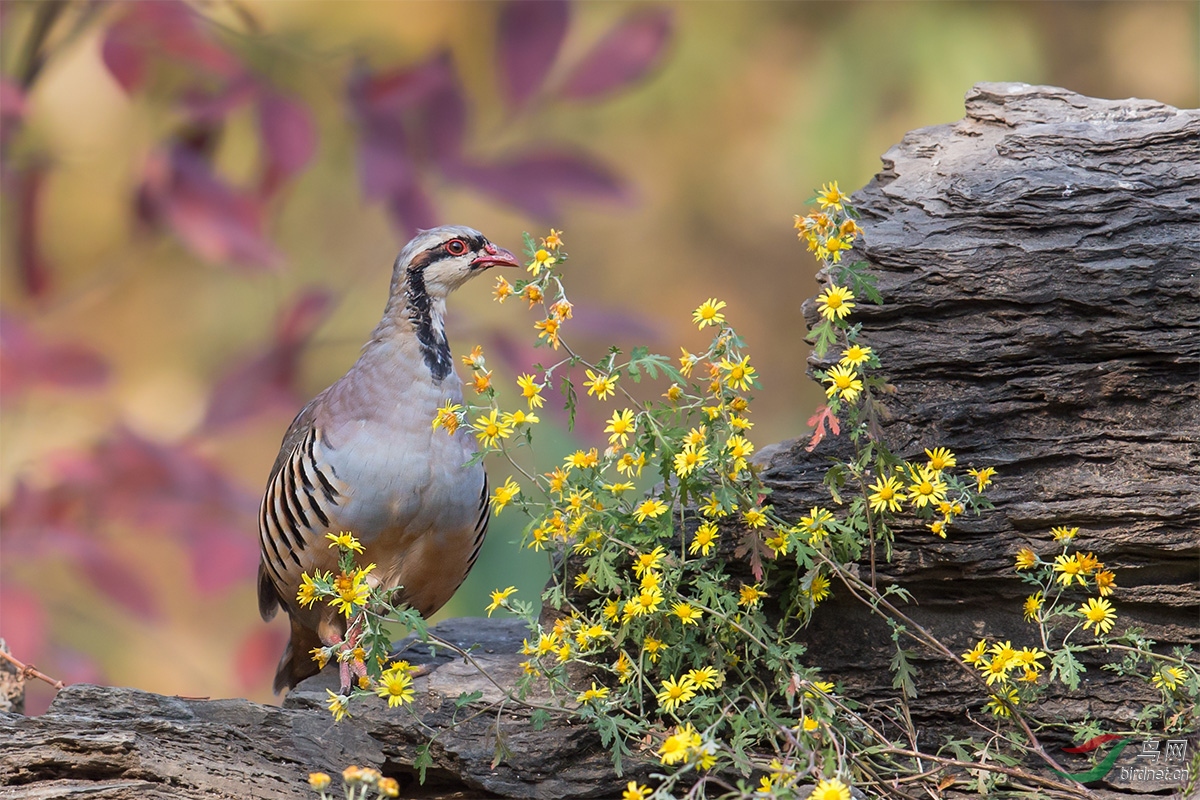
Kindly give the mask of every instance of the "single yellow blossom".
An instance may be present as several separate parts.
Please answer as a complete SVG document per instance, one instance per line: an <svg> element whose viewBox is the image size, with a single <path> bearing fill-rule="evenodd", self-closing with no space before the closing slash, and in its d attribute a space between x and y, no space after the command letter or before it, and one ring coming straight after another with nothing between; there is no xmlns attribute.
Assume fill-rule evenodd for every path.
<svg viewBox="0 0 1200 800"><path fill-rule="evenodd" d="M646 800L654 792L650 787L641 785L634 781L629 781L626 788L622 793L621 800Z"/></svg>
<svg viewBox="0 0 1200 800"><path fill-rule="evenodd" d="M976 479L977 487L977 492L981 493L992 483L992 479L996 471L992 466L979 469L967 469L968 474Z"/></svg>
<svg viewBox="0 0 1200 800"><path fill-rule="evenodd" d="M738 604L741 606L752 607L758 604L761 599L769 596L766 592L762 590L756 585L751 586L742 583L739 590L739 599Z"/></svg>
<svg viewBox="0 0 1200 800"><path fill-rule="evenodd" d="M845 783L836 778L822 779L812 791L809 796L810 800L850 800L851 796L850 789Z"/></svg>
<svg viewBox="0 0 1200 800"><path fill-rule="evenodd" d="M629 435L634 432L636 427L634 413L631 409L625 409L621 411L614 411L604 431L610 434L609 439L610 444L619 444L623 447L627 444Z"/></svg>
<svg viewBox="0 0 1200 800"><path fill-rule="evenodd" d="M928 467L931 472L941 473L944 469L951 468L956 466L956 457L951 451L944 447L938 447L931 450L925 448L925 453L928 459Z"/></svg>
<svg viewBox="0 0 1200 800"><path fill-rule="evenodd" d="M693 554L699 553L705 556L709 554L718 537L718 529L712 522L705 522L698 527L688 550Z"/></svg>
<svg viewBox="0 0 1200 800"><path fill-rule="evenodd" d="M506 599L517 591L514 586L510 586L502 590L493 590L490 594L492 601L486 608L487 614L490 617L493 611L502 606L507 606Z"/></svg>
<svg viewBox="0 0 1200 800"><path fill-rule="evenodd" d="M854 300L855 296L848 288L833 285L817 296L819 311L825 318L830 320L846 318L855 306Z"/></svg>
<svg viewBox="0 0 1200 800"><path fill-rule="evenodd" d="M512 433L512 426L499 418L499 409L492 409L489 414L481 415L472 426L476 432L476 438L487 447L494 447L500 439L508 438Z"/></svg>
<svg viewBox="0 0 1200 800"><path fill-rule="evenodd" d="M520 492L520 486L509 476L504 484L496 489L493 494L491 500L493 510L498 515Z"/></svg>
<svg viewBox="0 0 1200 800"><path fill-rule="evenodd" d="M544 386L538 384L535 380L533 375L525 373L518 376L517 382L523 397L528 401L528 406L531 410L542 407L545 399L540 396Z"/></svg>
<svg viewBox="0 0 1200 800"><path fill-rule="evenodd" d="M902 503L907 499L902 490L903 488L899 481L893 476L878 478L876 482L868 487L873 492L869 496L871 510L877 513L887 510L894 513L902 510Z"/></svg>
<svg viewBox="0 0 1200 800"><path fill-rule="evenodd" d="M726 302L711 298L700 305L693 313L692 319L700 330L709 325L719 325L725 321L725 316L719 311L726 306Z"/></svg>
<svg viewBox="0 0 1200 800"><path fill-rule="evenodd" d="M412 687L413 679L407 671L397 671L389 670L382 673L380 680L381 685L377 691L378 697L387 698L389 707L394 707L412 702L415 695Z"/></svg>
<svg viewBox="0 0 1200 800"><path fill-rule="evenodd" d="M592 395L603 401L609 396L615 394L615 387L618 381L618 375L614 375L598 374L589 369L585 370L588 380L584 382L584 386L588 387L587 395Z"/></svg>
<svg viewBox="0 0 1200 800"><path fill-rule="evenodd" d="M606 687L598 687L593 680L589 689L578 695L576 702L581 704L597 700L602 700L608 697L610 690Z"/></svg>
<svg viewBox="0 0 1200 800"><path fill-rule="evenodd" d="M849 403L853 403L857 399L863 388L863 383L858 374L853 368L839 364L828 371L824 380L829 383L826 392L827 397L831 398L835 395Z"/></svg>
<svg viewBox="0 0 1200 800"><path fill-rule="evenodd" d="M1079 528L1077 527L1070 528L1063 526L1059 526L1051 529L1050 531L1054 541L1068 541L1072 539L1078 534Z"/></svg>
<svg viewBox="0 0 1200 800"><path fill-rule="evenodd" d="M1096 636L1110 631L1116 618L1116 613L1110 602L1106 599L1088 598L1090 599L1079 607L1079 613L1085 618L1084 629L1094 626L1094 632Z"/></svg>
<svg viewBox="0 0 1200 800"><path fill-rule="evenodd" d="M696 696L695 683L685 674L678 678L669 678L663 681L661 691L655 695L661 709L665 712L670 713Z"/></svg>
<svg viewBox="0 0 1200 800"><path fill-rule="evenodd" d="M643 524L648 517L652 519L658 517L665 513L668 509L667 505L657 498L653 498L645 501L638 505L634 512L638 522Z"/></svg>
<svg viewBox="0 0 1200 800"><path fill-rule="evenodd" d="M1020 570L1029 569L1035 566L1038 562L1037 556L1031 548L1023 547L1017 551L1015 562L1015 569Z"/></svg>
<svg viewBox="0 0 1200 800"><path fill-rule="evenodd" d="M336 694L332 691L327 689L327 707L334 717L335 721L339 722L343 719L349 716L348 709L348 697L340 694Z"/></svg>
<svg viewBox="0 0 1200 800"><path fill-rule="evenodd" d="M462 410L462 406L451 401L447 400L443 406L439 408L432 422L432 429L435 430L443 426L448 434L454 434L460 423L458 412Z"/></svg>
<svg viewBox="0 0 1200 800"><path fill-rule="evenodd" d="M343 531L337 534L327 533L325 537L331 542L329 548L338 547L353 551L359 554L364 552L363 547L359 541L349 532Z"/></svg>

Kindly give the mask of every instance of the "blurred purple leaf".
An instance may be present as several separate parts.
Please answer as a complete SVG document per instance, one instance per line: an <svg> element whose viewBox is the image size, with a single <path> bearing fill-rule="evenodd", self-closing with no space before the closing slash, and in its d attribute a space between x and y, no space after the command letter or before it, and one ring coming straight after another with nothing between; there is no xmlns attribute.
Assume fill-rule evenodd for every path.
<svg viewBox="0 0 1200 800"><path fill-rule="evenodd" d="M121 5L127 12L107 29L101 52L105 65L125 91L130 92L140 87L146 76L149 59L155 57L182 63L211 75L230 78L244 70L238 59L209 37L199 17L184 3L177 0L158 0L154 2L130 3Z"/></svg>
<svg viewBox="0 0 1200 800"><path fill-rule="evenodd" d="M10 580L0 581L0 628L13 656L27 663L34 663L42 657L48 638L48 628L46 624L44 607L36 595L20 588Z"/></svg>
<svg viewBox="0 0 1200 800"><path fill-rule="evenodd" d="M264 206L261 198L254 194L235 189L213 174L207 161L180 145L175 145L167 154L159 153L149 160L139 198L139 211L152 222L166 223L191 251L206 260L216 262L226 261L253 267L274 267L282 261L282 256L264 236Z"/></svg>
<svg viewBox="0 0 1200 800"><path fill-rule="evenodd" d="M373 200L384 200L390 215L403 234L410 235L418 228L436 226L438 218L430 197L422 184L422 166L436 164L445 170L459 164L466 123L466 102L449 53L441 52L414 67L375 75L360 67L352 76L346 92L359 127L358 160L359 174L365 196Z"/></svg>
<svg viewBox="0 0 1200 800"><path fill-rule="evenodd" d="M291 304L281 312L272 342L265 348L241 360L216 381L203 425L210 430L234 424L269 410L285 410L294 413L302 402L297 385L301 356L318 328L327 318L333 304L332 295L324 289L312 288L301 292Z"/></svg>
<svg viewBox="0 0 1200 800"><path fill-rule="evenodd" d="M387 120L398 123L404 113L423 104L445 84L449 53L441 52L413 67L381 73L372 73L360 64L352 73L347 90L352 107L360 119L376 122Z"/></svg>
<svg viewBox="0 0 1200 800"><path fill-rule="evenodd" d="M259 86L250 76L242 75L213 89L203 89L193 87L184 92L181 103L183 110L194 125L210 126L223 122L229 113L253 101L258 94Z"/></svg>
<svg viewBox="0 0 1200 800"><path fill-rule="evenodd" d="M279 656L288 638L286 626L273 625L268 627L258 626L245 635L235 650L234 661L236 665L235 673L242 691L247 692L258 689L268 684L274 673Z"/></svg>
<svg viewBox="0 0 1200 800"><path fill-rule="evenodd" d="M158 617L153 593L140 573L118 553L105 548L97 542L83 542L74 554L83 574L95 588L143 621L150 621Z"/></svg>
<svg viewBox="0 0 1200 800"><path fill-rule="evenodd" d="M565 194L614 201L628 200L628 192L623 181L610 169L584 154L548 149L539 151L532 151L489 164L466 164L447 170L447 177L481 191L543 220L553 217L559 200Z"/></svg>
<svg viewBox="0 0 1200 800"><path fill-rule="evenodd" d="M497 53L501 77L501 86L510 105L518 109L523 107L543 84L559 53L568 28L569 6L565 0L510 0L501 7L497 35Z"/></svg>
<svg viewBox="0 0 1200 800"><path fill-rule="evenodd" d="M387 208L399 231L407 238L416 234L417 230L434 227L440 222L435 208L426 191L418 184L414 182L407 191L393 193L388 199Z"/></svg>
<svg viewBox="0 0 1200 800"><path fill-rule="evenodd" d="M194 586L202 594L210 595L217 594L247 580L256 574L259 558L259 544L256 536L246 534L254 529L242 527L222 526L209 523L193 525L186 538L191 554L192 577Z"/></svg>
<svg viewBox="0 0 1200 800"><path fill-rule="evenodd" d="M17 223L16 239L18 272L21 286L29 296L40 298L45 296L51 288L51 268L40 247L39 234L41 215L41 201L46 171L44 165L34 164L18 172L13 178L17 184L17 201L16 205Z"/></svg>
<svg viewBox="0 0 1200 800"><path fill-rule="evenodd" d="M415 142L428 157L439 163L457 163L461 156L466 127L466 103L461 84L447 52L438 59L442 77L441 81L416 110L415 118L417 135Z"/></svg>
<svg viewBox="0 0 1200 800"><path fill-rule="evenodd" d="M123 428L87 450L66 452L48 459L50 469L46 484L33 489L20 481L0 511L6 557L18 550L26 560L44 554L74 560L94 582L124 606L144 616L153 613L150 592L117 557L106 540L113 525L123 532L131 528L138 536L174 538L189 549L197 589L209 592L252 577L257 566L255 538L244 533L254 529L258 499L186 445L156 443ZM216 565L194 563L216 558Z"/></svg>
<svg viewBox="0 0 1200 800"><path fill-rule="evenodd" d="M52 344L42 341L23 325L12 318L0 318L0 399L19 394L33 387L44 386L79 390L98 387L104 384L109 374L108 366L98 353L85 345L73 342Z"/></svg>
<svg viewBox="0 0 1200 800"><path fill-rule="evenodd" d="M16 83L6 78L0 78L0 148L6 148L11 137L20 126L27 111L27 105L25 93Z"/></svg>
<svg viewBox="0 0 1200 800"><path fill-rule="evenodd" d="M399 192L406 192L417 180L416 168L405 147L405 138L401 132L391 136L365 129L359 139L358 150L358 172L364 195L368 200L378 200Z"/></svg>
<svg viewBox="0 0 1200 800"><path fill-rule="evenodd" d="M264 89L258 107L258 118L266 164L259 192L265 195L273 194L283 182L300 172L313 157L317 146L317 132L310 110L302 104L268 89Z"/></svg>
<svg viewBox="0 0 1200 800"><path fill-rule="evenodd" d="M561 91L564 97L574 100L593 99L627 86L644 77L660 62L673 29L673 16L667 8L635 12L614 26L573 69Z"/></svg>

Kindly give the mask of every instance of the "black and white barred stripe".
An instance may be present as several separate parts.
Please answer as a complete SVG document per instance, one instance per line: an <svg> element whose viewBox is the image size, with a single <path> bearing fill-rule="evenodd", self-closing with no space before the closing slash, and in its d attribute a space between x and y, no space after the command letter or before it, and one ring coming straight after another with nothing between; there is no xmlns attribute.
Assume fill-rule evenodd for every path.
<svg viewBox="0 0 1200 800"><path fill-rule="evenodd" d="M260 510L260 532L264 562L272 574L277 586L287 586L282 573L288 570L288 559L299 569L302 565L298 554L312 543L317 531L328 530L331 510L337 507L343 499L333 484L338 479L327 464L332 476L324 474L316 458L315 451L318 434L315 428L310 428L278 470L267 489Z"/></svg>

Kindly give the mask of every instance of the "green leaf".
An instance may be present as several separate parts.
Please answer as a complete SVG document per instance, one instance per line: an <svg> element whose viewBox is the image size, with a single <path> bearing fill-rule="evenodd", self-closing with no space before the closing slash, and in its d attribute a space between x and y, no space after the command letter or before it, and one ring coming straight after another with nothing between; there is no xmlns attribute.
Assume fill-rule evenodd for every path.
<svg viewBox="0 0 1200 800"><path fill-rule="evenodd" d="M471 703L478 701L484 696L481 690L476 690L469 693L461 693L455 701L456 708L460 709Z"/></svg>
<svg viewBox="0 0 1200 800"><path fill-rule="evenodd" d="M1068 646L1053 656L1051 679L1058 678L1068 689L1073 690L1077 689L1080 683L1080 674L1083 670L1081 663L1076 659L1072 651L1076 648Z"/></svg>
<svg viewBox="0 0 1200 800"><path fill-rule="evenodd" d="M633 348L627 370L629 376L636 382L640 382L643 371L650 379L658 379L660 370L675 382L682 382L682 377L673 367L670 359L664 355L650 353L646 346L638 346Z"/></svg>
<svg viewBox="0 0 1200 800"><path fill-rule="evenodd" d="M903 691L904 695L909 698L917 698L917 693L914 680L917 672L908 659L915 653L898 647L889 665L894 674L892 687Z"/></svg>
<svg viewBox="0 0 1200 800"><path fill-rule="evenodd" d="M551 719L551 715L546 710L538 708L534 710L530 718L530 725L534 731L542 731Z"/></svg>
<svg viewBox="0 0 1200 800"><path fill-rule="evenodd" d="M417 770L418 774L419 784L424 785L426 777L426 771L433 763L430 751L430 743L425 743L416 748L416 754L413 763L413 767Z"/></svg>

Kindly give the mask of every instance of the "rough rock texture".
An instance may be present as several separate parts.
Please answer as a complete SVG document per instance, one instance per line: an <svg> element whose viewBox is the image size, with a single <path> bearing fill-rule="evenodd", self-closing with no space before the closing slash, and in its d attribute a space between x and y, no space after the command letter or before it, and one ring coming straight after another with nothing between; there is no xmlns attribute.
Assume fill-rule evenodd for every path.
<svg viewBox="0 0 1200 800"><path fill-rule="evenodd" d="M863 214L864 257L878 276L885 305L859 304L854 313L896 387L883 437L898 455L917 458L925 447L948 446L961 465L996 466L995 510L957 524L945 541L920 528L899 535L892 563L881 565L880 581L900 583L917 597L911 615L962 653L983 635L1036 645L1019 611L1029 591L1012 569L1019 546L1055 553L1047 532L1054 525L1079 526L1078 544L1116 570L1119 626L1140 626L1161 645L1200 644L1200 276L1200 113L1142 100L1100 101L1054 88L980 83L966 96L967 117L956 123L912 132L883 156L884 168L853 200ZM806 636L814 660L854 686L853 695L882 698L892 694L888 661L893 651L889 631L842 591L832 607L823 606ZM1120 731L1158 692L1093 667L1078 691L1053 698L1042 707L1043 715L1073 722L1091 716ZM819 484L824 455L839 442L826 440L810 456L800 440L774 447L766 474L775 506L795 515L829 498ZM914 712L924 743L936 745L978 695L954 666L926 660ZM811 300L804 308L810 325L818 320Z"/></svg>
<svg viewBox="0 0 1200 800"><path fill-rule="evenodd" d="M62 690L45 716L31 718L0 713L0 798L51 799L80 793L112 800L130 798L253 798L265 800L315 797L304 781L312 770L337 775L348 765L372 766L401 781L404 797L489 797L570 798L609 796L615 781L610 758L587 729L554 719L538 732L530 724L527 710L491 710L450 729L450 721L470 718L474 710L502 699L501 693L477 668L447 654L432 658L415 648L404 654L413 664L430 664L434 671L415 680L415 713L366 703L352 709L355 716L336 725L325 707L326 688L336 688L336 675L331 669L299 685L281 708L237 700L209 700L166 697L131 689L78 685ZM467 618L445 622L432 630L463 648L478 646L471 655L500 685L511 685L520 671L518 650L525 632L522 622ZM438 731L425 786L418 786L412 766L416 748L429 740L431 731ZM482 692L479 704L458 710L455 701L462 692ZM497 728L508 753L501 764L491 767L497 751ZM646 777L647 771L630 764L634 776Z"/></svg>
<svg viewBox="0 0 1200 800"><path fill-rule="evenodd" d="M1081 544L1117 570L1120 624L1138 624L1161 643L1200 645L1200 405L1197 401L1200 353L1200 115L1141 100L1101 101L1046 87L984 83L969 92L964 121L912 133L884 156L884 169L854 200L864 215L865 255L879 275L885 306L860 305L858 314L897 388L885 434L896 453L912 456L934 443L952 448L962 463L997 466L996 511L960 523L945 542L922 531L903 532L879 580L901 582L919 599L912 615L962 650L984 634L1029 644L1019 610L1025 590L1010 568L1018 546L1048 552L1047 530L1056 524L1081 527ZM452 731L446 723L475 713L454 705L459 693L479 689L485 701L500 695L473 667L443 656L431 674L416 681L418 718L438 733L427 787L418 789L411 776L415 748L430 735L407 711L372 708L335 727L323 705L330 675L301 684L281 709L237 700L193 700L89 686L68 687L40 719L0 713L0 798L46 798L80 794L100 798L312 798L302 781L312 769L335 773L350 763L374 766L406 782L405 796L575 798L620 794L608 758L588 731L556 721L536 732L517 708L475 717ZM806 633L812 659L843 680L857 697L891 697L888 632L840 589ZM1120 728L1152 696L1110 673L1091 670L1079 691L1050 700L1042 711L1072 721L1091 714ZM926 660L912 712L927 745L958 725L975 694L950 665ZM794 514L826 499L819 478L828 440L810 455L801 440L772 447L767 474L776 507ZM502 684L518 671L521 627L509 622L462 620L438 626L440 634L463 645L480 643L476 656ZM1170 790L1170 785L1123 781L1115 770L1103 794ZM498 729L509 753L494 768ZM647 766L627 763L627 779L645 777ZM1129 747L1118 765L1135 764L1137 747Z"/></svg>

